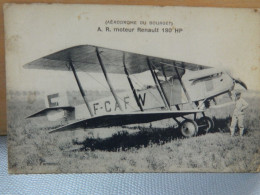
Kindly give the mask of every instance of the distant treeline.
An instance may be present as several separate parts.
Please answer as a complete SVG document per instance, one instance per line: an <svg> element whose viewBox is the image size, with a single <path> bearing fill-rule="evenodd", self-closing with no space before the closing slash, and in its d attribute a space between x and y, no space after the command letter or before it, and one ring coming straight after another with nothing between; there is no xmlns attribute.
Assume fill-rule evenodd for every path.
<svg viewBox="0 0 260 195"><path fill-rule="evenodd" d="M15 99L24 100L29 98L33 98L44 99L45 97L45 95L50 94L55 92L39 91L35 91L27 90L29 91L22 90L24 91L14 90L8 90L7 93L7 99ZM85 90L85 92L87 95L88 100L91 101L105 97L112 95L110 91L91 90ZM71 90L73 91L68 91L66 92L69 102L70 102L74 105L81 104L79 103L84 103L80 93L78 90ZM125 91L123 90L118 90L115 92L119 93ZM58 93L59 93L58 89L57 92Z"/></svg>

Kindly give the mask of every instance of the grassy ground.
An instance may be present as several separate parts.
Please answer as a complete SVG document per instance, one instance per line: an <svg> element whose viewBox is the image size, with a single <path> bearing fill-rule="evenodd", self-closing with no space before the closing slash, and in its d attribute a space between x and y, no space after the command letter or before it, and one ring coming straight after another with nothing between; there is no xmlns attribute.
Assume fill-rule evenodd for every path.
<svg viewBox="0 0 260 195"><path fill-rule="evenodd" d="M228 126L230 119L229 115L232 113L232 106L207 111L207 115L215 116L216 127L212 132L187 139L183 138L177 129L169 128L175 124L172 120L165 120L148 124L137 126L103 128L50 134L48 132L52 127L60 125L60 122L47 122L45 118L35 119L25 119L25 117L38 110L44 108L44 101L36 95L33 99L21 98L10 98L8 104L8 126L9 168L11 173L32 173L75 172L177 172L190 171L227 172L243 172L256 171L260 163L260 144L259 140L260 136L259 126L260 112L260 100L259 96L247 96L246 99L250 105L246 112L245 124L247 129L245 136L241 138L238 136L230 137Z"/></svg>

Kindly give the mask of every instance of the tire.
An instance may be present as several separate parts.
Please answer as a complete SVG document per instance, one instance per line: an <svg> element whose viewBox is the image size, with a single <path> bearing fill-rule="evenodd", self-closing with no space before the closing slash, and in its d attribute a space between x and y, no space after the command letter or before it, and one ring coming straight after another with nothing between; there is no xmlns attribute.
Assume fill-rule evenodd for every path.
<svg viewBox="0 0 260 195"><path fill-rule="evenodd" d="M180 130L183 136L188 138L191 137L196 136L198 132L198 127L197 123L193 120L189 119L185 119L180 125Z"/></svg>
<svg viewBox="0 0 260 195"><path fill-rule="evenodd" d="M204 132L202 133L207 133L211 131L214 127L214 123L212 119L210 117L204 116L206 117L203 117L199 119L196 121L198 125L200 131Z"/></svg>

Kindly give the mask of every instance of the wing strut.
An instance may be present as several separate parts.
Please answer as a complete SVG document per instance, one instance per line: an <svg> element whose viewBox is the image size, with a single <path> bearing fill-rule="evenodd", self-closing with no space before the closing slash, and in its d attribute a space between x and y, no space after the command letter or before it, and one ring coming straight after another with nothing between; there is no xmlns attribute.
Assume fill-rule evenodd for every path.
<svg viewBox="0 0 260 195"><path fill-rule="evenodd" d="M125 74L127 75L128 83L129 81L130 86L135 98L137 104L141 111L143 111L142 105L141 104L139 100L135 89L132 82L127 69L126 67L125 56L125 52L123 52L123 62Z"/></svg>
<svg viewBox="0 0 260 195"><path fill-rule="evenodd" d="M179 73L178 68L175 63L174 61L174 67L179 81L183 89L187 99L190 104L192 105L192 102L189 95L183 82L182 81L181 77Z"/></svg>
<svg viewBox="0 0 260 195"><path fill-rule="evenodd" d="M171 110L170 107L169 102L167 100L164 92L157 76L154 69L152 67L148 56L147 58L147 63L150 70L156 86L158 91L159 91L159 93L164 103L166 108L170 110Z"/></svg>
<svg viewBox="0 0 260 195"><path fill-rule="evenodd" d="M165 81L167 81L167 78L165 70L163 64L161 64L161 69L164 76L165 77ZM180 110L180 109L179 105L175 105L176 109L179 110ZM168 101L169 103L169 100Z"/></svg>
<svg viewBox="0 0 260 195"><path fill-rule="evenodd" d="M71 60L69 60L69 64L76 80L78 86L81 94L86 105L91 116L92 118L94 115L89 104L85 93L83 89L79 79L76 71L75 70L74 66Z"/></svg>
<svg viewBox="0 0 260 195"><path fill-rule="evenodd" d="M161 68L163 75L165 79L165 81L167 81L167 77L165 71L165 70L162 64L161 63Z"/></svg>
<svg viewBox="0 0 260 195"><path fill-rule="evenodd" d="M108 76L102 60L99 52L98 47L96 47L96 53L101 67L106 80L109 86L111 92L114 97L115 100L117 105L118 105L120 110L123 111L122 107L114 90L112 85L111 84L110 80Z"/></svg>

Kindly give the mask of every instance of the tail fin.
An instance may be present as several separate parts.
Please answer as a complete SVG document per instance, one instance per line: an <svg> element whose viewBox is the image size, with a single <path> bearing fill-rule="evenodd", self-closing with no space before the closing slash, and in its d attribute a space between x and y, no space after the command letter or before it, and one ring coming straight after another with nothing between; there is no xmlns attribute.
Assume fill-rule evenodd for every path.
<svg viewBox="0 0 260 195"><path fill-rule="evenodd" d="M65 92L56 92L58 93L48 94L47 93L45 100L45 104L46 108L61 107L65 106L69 106L67 95Z"/></svg>

